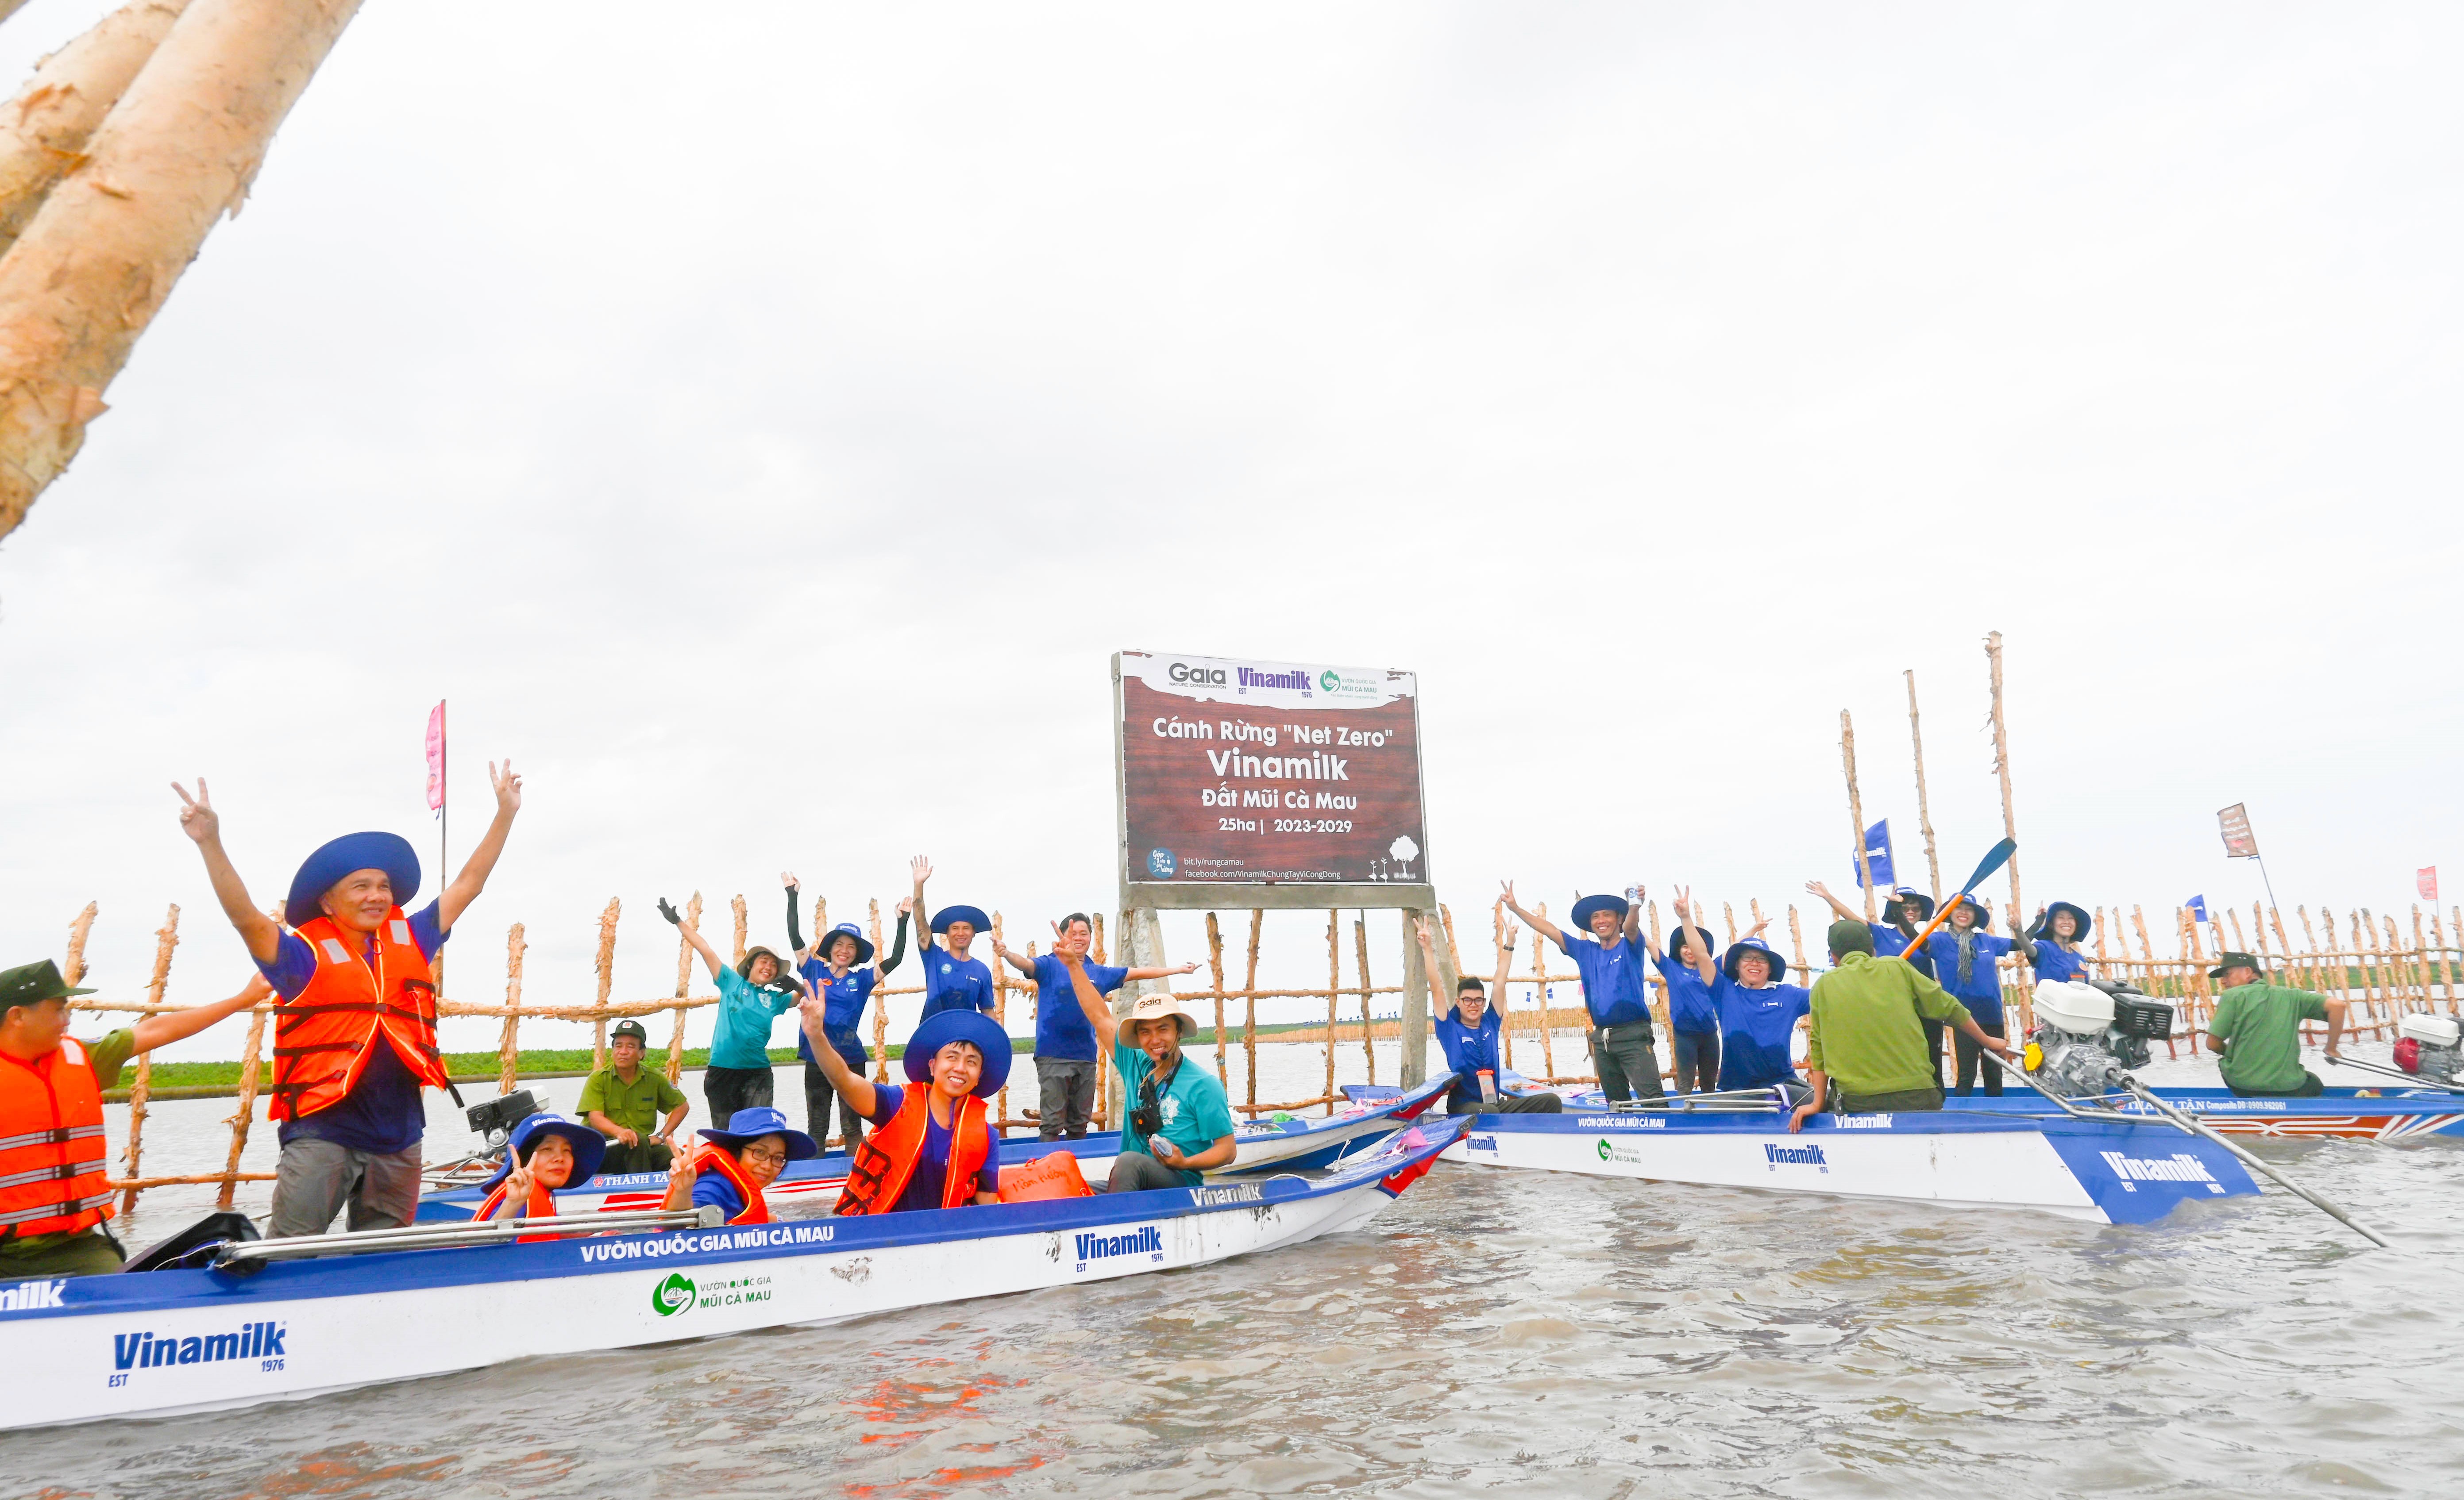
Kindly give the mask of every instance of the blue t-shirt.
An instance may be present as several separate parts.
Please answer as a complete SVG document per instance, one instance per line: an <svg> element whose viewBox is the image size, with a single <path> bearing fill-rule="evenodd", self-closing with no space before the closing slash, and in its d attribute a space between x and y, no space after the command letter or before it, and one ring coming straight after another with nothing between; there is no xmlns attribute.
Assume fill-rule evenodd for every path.
<svg viewBox="0 0 2464 1500"><path fill-rule="evenodd" d="M1602 1029L1650 1019L1643 969L1645 952L1639 939L1623 939L1606 946L1589 937L1564 932L1557 944L1575 966L1582 981L1585 1002L1595 1027Z"/></svg>
<svg viewBox="0 0 2464 1500"><path fill-rule="evenodd" d="M713 1043L709 1054L709 1066L735 1070L765 1070L772 1067L767 1051L775 1018L797 1006L800 998L790 988L777 984L756 987L729 967L720 967L716 981L720 996Z"/></svg>
<svg viewBox="0 0 2464 1500"><path fill-rule="evenodd" d="M1038 989L1034 1056L1061 1060L1094 1060L1099 1056L1094 1032L1078 999L1067 967L1055 956L1047 954L1034 958L1034 974ZM1126 982L1128 968L1083 963L1083 969L1096 992L1109 995Z"/></svg>
<svg viewBox="0 0 2464 1500"><path fill-rule="evenodd" d="M2013 939L1979 932L1974 936L1970 976L1964 983L1959 976L1959 951L1957 936L1947 930L1937 930L1927 941L1926 954L1933 960L1936 981L1966 1007L1981 1029L1997 1030L2004 1021L2003 996L1995 962L2013 948Z"/></svg>
<svg viewBox="0 0 2464 1500"><path fill-rule="evenodd" d="M1723 1090L1758 1088L1785 1080L1797 1081L1792 1058L1792 1045L1796 1021L1810 1012L1810 991L1804 987L1782 984L1749 989L1723 974L1712 989L1723 1034L1719 1088Z"/></svg>
<svg viewBox="0 0 2464 1500"><path fill-rule="evenodd" d="M1462 1023L1460 1009L1449 1009L1434 1022L1436 1037L1450 1068L1457 1075L1448 1095L1450 1104L1482 1102L1478 1073L1485 1070L1497 1078L1503 1076L1499 1040L1502 1028L1500 1012L1493 1007L1485 1009L1477 1030Z"/></svg>
<svg viewBox="0 0 2464 1500"><path fill-rule="evenodd" d="M861 1038L859 1028L867 1002L877 982L877 974L869 965L851 967L842 978L831 980L827 964L817 958L804 960L797 971L825 999L825 1029L844 1060L860 1073L869 1061L869 1053ZM815 1061L809 1037L798 1027L798 1054L806 1062Z"/></svg>
<svg viewBox="0 0 2464 1500"><path fill-rule="evenodd" d="M1169 1084L1157 1093L1162 1128L1158 1133L1185 1155L1200 1154L1236 1130L1223 1087L1211 1072L1183 1054ZM1125 1087L1125 1114L1139 1105L1143 1082L1153 1071L1153 1061L1142 1049L1116 1038L1113 1058ZM1149 1137L1140 1133L1125 1119L1122 1150L1154 1155L1147 1147ZM1197 1185L1202 1182L1201 1171L1181 1167L1177 1170L1186 1185Z"/></svg>
<svg viewBox="0 0 2464 1500"><path fill-rule="evenodd" d="M718 1171L706 1169L696 1177L691 1202L696 1207L715 1205L720 1208L725 1219L731 1220L743 1211L745 1203L731 1182Z"/></svg>
<svg viewBox="0 0 2464 1500"><path fill-rule="evenodd" d="M949 1166L951 1132L948 1126L932 1118L929 1108L917 1164L892 1211L939 1208ZM903 1105L907 1086L875 1084L875 1107L869 1118L876 1126L887 1126ZM1000 1155L997 1144L988 1154L978 1175L977 1193L998 1194Z"/></svg>
<svg viewBox="0 0 2464 1500"><path fill-rule="evenodd" d="M1693 965L1670 953L1664 952L1654 962L1668 988L1671 1031L1694 1033L1716 1033L1719 1028L1718 1015L1709 988Z"/></svg>
<svg viewBox="0 0 2464 1500"><path fill-rule="evenodd" d="M1869 924L1876 957L1902 957L1920 973L1932 978L1934 971L1930 957L1925 951L1909 952L1910 935L1887 924Z"/></svg>
<svg viewBox="0 0 2464 1500"><path fill-rule="evenodd" d="M388 1155L417 1146L424 1137L425 1114L419 1079L385 1042L373 1046L360 1077L341 1100L310 1116L283 1120L276 1137L281 1145L301 1138L325 1140L354 1150ZM281 933L274 961L257 966L284 1001L294 1000L306 989L317 969L317 956L306 940L294 931ZM430 964L448 935L439 928L439 905L433 902L407 919L412 942Z"/></svg>
<svg viewBox="0 0 2464 1500"><path fill-rule="evenodd" d="M970 1008L988 1014L995 1009L993 973L980 959L957 959L932 936L926 938L921 952L925 995L920 1020L943 1010Z"/></svg>
<svg viewBox="0 0 2464 1500"><path fill-rule="evenodd" d="M2059 948L2049 937L2035 942L2034 974L2038 983L2075 981L2083 977L2086 962L2082 954Z"/></svg>

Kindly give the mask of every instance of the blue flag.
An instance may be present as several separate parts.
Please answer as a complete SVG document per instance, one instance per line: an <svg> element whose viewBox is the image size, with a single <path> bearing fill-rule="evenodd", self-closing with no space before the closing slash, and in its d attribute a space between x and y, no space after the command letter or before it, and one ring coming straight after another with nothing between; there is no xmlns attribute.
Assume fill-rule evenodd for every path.
<svg viewBox="0 0 2464 1500"><path fill-rule="evenodd" d="M1869 885L1887 889L1896 884L1887 819L1883 819L1865 831L1864 864L1870 875ZM1859 873L1856 857L1852 855L1852 876Z"/></svg>
<svg viewBox="0 0 2464 1500"><path fill-rule="evenodd" d="M2210 920L2204 902L2204 895L2193 895L2184 903L2195 922L2204 923Z"/></svg>

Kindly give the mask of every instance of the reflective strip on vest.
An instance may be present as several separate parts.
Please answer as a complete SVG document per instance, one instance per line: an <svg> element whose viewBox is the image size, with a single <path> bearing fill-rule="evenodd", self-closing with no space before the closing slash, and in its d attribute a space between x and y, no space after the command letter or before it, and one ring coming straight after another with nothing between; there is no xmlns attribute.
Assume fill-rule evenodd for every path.
<svg viewBox="0 0 2464 1500"><path fill-rule="evenodd" d="M39 1219L73 1216L106 1207L117 1194L110 1190L92 1196L69 1199L46 1206L40 1206L0 1215L0 1226L12 1226Z"/></svg>
<svg viewBox="0 0 2464 1500"><path fill-rule="evenodd" d="M338 939L330 937L322 940L321 946L324 950L327 962L338 964L346 964L353 961L352 956L342 943Z"/></svg>
<svg viewBox="0 0 2464 1500"><path fill-rule="evenodd" d="M0 1177L0 1188L18 1186L39 1182L70 1180L85 1174L105 1160L105 1155L99 1153L92 1157L48 1165Z"/></svg>
<svg viewBox="0 0 2464 1500"><path fill-rule="evenodd" d="M0 1228L11 1234L78 1233L112 1216L115 1194L109 1184L100 1088L85 1048L64 1037L55 1052L33 1063L11 1056L0 1060Z"/></svg>
<svg viewBox="0 0 2464 1500"><path fill-rule="evenodd" d="M407 946L412 945L413 941L407 920L396 919L390 923L391 935L396 944Z"/></svg>
<svg viewBox="0 0 2464 1500"><path fill-rule="evenodd" d="M91 1124L26 1133L7 1138L0 1138L0 1151L40 1144L64 1144L73 1140L103 1137L106 1128L100 1124Z"/></svg>

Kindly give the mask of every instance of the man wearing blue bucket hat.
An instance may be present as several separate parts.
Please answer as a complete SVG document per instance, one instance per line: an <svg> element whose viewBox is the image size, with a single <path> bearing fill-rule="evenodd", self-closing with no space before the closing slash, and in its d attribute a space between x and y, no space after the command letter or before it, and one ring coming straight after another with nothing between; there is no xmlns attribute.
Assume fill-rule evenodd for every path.
<svg viewBox="0 0 2464 1500"><path fill-rule="evenodd" d="M1000 1154L985 1104L1006 1082L1013 1055L1010 1038L995 1021L971 1009L953 1009L925 1018L903 1051L903 1068L910 1085L874 1084L854 1073L831 1046L816 1046L815 1054L834 1088L857 1106L877 1129L853 1151L847 1182L835 1209L842 1217L998 1203ZM805 1001L802 1020L808 1034L824 1033L827 1008L816 998Z"/></svg>
<svg viewBox="0 0 2464 1500"><path fill-rule="evenodd" d="M1591 1048L1604 1097L1610 1103L1629 1099L1661 1100L1665 1097L1656 1053L1645 976L1646 957L1636 904L1612 894L1578 898L1572 913L1574 927L1591 931L1590 938L1569 933L1518 905L1510 880L1503 888L1504 903L1525 925L1557 945L1577 967L1592 1023Z"/></svg>
<svg viewBox="0 0 2464 1500"><path fill-rule="evenodd" d="M955 905L928 916L924 887L934 869L928 858L919 855L910 863L913 880L913 902L917 921L926 933L921 950L925 993L922 1015L927 1018L947 1009L969 1009L988 1014L995 1009L995 979L989 966L967 955L973 938L990 929L990 920L978 906ZM935 934L947 939L946 948L934 941Z"/></svg>
<svg viewBox="0 0 2464 1500"><path fill-rule="evenodd" d="M432 962L458 918L480 894L502 851L521 800L521 782L509 763L489 768L497 812L458 876L427 907L407 911L420 885L419 860L407 841L391 833L360 833L334 839L312 853L290 883L282 925L257 907L226 853L203 778L193 798L180 787L182 827L199 846L216 897L260 969L279 995L269 1117L279 1123L280 1151L268 1236L322 1234L345 1207L351 1231L407 1226L416 1207L425 1120L422 1088L452 1089L437 1046Z"/></svg>

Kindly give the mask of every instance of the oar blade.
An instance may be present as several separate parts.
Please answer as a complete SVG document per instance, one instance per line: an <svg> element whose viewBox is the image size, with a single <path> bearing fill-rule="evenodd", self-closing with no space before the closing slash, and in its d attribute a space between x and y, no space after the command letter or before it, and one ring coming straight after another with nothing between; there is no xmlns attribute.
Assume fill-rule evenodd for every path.
<svg viewBox="0 0 2464 1500"><path fill-rule="evenodd" d="M1983 859L1962 889L1964 894L1972 891L1990 876L2004 865L2015 852L2015 840L2006 837L1995 844Z"/></svg>

